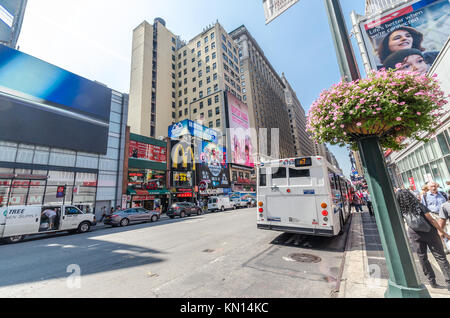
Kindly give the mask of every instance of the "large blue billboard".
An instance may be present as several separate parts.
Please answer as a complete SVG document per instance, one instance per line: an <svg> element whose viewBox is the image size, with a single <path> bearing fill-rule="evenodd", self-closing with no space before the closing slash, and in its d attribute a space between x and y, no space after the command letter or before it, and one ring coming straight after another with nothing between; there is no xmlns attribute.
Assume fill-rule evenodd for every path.
<svg viewBox="0 0 450 318"><path fill-rule="evenodd" d="M168 134L169 138L174 139L184 136L190 136L197 137L204 140L215 143L218 143L218 132L193 121L187 119L172 125L168 127Z"/></svg>
<svg viewBox="0 0 450 318"><path fill-rule="evenodd" d="M111 102L111 90L105 86L89 80L6 46L0 45L0 139L71 149L102 154L106 154Z"/></svg>

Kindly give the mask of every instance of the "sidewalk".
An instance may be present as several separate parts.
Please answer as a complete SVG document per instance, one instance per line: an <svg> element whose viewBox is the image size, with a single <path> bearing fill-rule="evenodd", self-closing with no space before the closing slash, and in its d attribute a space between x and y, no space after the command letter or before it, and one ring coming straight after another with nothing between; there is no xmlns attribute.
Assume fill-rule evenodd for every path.
<svg viewBox="0 0 450 318"><path fill-rule="evenodd" d="M387 289L389 277L380 238L374 217L371 217L369 212L353 214L346 248L343 273L339 293L339 298L384 298L384 294ZM431 253L428 253L430 262L436 274L437 282L443 288L439 289L432 289L424 275L416 254L414 252L415 264L420 280L424 283L432 298L450 298L450 293L447 289L445 281L435 260Z"/></svg>

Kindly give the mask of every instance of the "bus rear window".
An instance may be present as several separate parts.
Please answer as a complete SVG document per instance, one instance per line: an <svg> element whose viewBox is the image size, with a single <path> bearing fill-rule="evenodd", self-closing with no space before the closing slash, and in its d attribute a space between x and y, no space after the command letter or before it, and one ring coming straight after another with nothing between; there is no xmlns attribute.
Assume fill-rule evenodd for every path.
<svg viewBox="0 0 450 318"><path fill-rule="evenodd" d="M272 174L272 179L283 179L287 177L286 172L286 168L284 168L278 167L280 168L275 168Z"/></svg>
<svg viewBox="0 0 450 318"><path fill-rule="evenodd" d="M308 169L304 169L300 170L289 168L289 177L292 178L305 178L310 177L310 170Z"/></svg>
<svg viewBox="0 0 450 318"><path fill-rule="evenodd" d="M259 180L259 185L260 187L264 187L267 186L267 172L266 168L262 168L260 169Z"/></svg>

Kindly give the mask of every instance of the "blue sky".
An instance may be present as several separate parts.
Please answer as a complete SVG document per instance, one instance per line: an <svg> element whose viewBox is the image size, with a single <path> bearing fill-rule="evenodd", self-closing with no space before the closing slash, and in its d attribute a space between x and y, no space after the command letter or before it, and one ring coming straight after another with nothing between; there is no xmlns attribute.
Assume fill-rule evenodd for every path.
<svg viewBox="0 0 450 318"><path fill-rule="evenodd" d="M331 36L323 0L302 0L266 27L262 0L128 0L74 0L70 1L50 0L29 0L21 35L18 43L22 51L42 59L85 77L102 82L114 89L125 93L129 93L132 30L144 20L152 23L155 17L161 17L166 20L168 28L185 40L189 40L201 32L204 27L218 20L229 32L244 24L258 42L279 75L284 72L304 107L306 112L322 90L339 81L341 77ZM350 11L364 14L364 0L340 0L350 32ZM329 147L337 158L346 176L350 175L350 164L347 150L336 147ZM354 46L358 62L362 65L358 49Z"/></svg>

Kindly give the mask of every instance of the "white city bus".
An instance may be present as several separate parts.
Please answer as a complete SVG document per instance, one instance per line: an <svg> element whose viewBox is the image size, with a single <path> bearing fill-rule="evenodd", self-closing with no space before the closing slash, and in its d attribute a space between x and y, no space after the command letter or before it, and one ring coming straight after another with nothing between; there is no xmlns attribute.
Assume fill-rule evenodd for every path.
<svg viewBox="0 0 450 318"><path fill-rule="evenodd" d="M348 196L350 185L334 166L329 163L324 157L308 157L307 158L285 159L257 164L257 200L258 204L257 211L257 225L259 229L278 231L290 233L332 237L341 234L350 214L350 206Z"/></svg>

